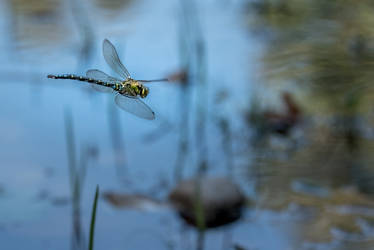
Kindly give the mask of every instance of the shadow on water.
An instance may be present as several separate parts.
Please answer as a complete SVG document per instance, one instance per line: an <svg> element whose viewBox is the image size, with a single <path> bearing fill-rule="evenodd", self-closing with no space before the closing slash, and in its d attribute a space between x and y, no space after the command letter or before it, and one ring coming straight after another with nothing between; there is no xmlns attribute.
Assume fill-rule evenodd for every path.
<svg viewBox="0 0 374 250"><path fill-rule="evenodd" d="M71 249L84 249L86 244L84 238L82 230L81 221L81 193L86 172L86 162L82 161L81 162L82 165L78 165L78 160L77 162L75 139L73 128L72 118L70 110L65 110L65 123L67 144L69 175L69 179L71 195L72 203L72 234Z"/></svg>
<svg viewBox="0 0 374 250"><path fill-rule="evenodd" d="M72 236L71 249L86 249L86 242L82 226L81 217L81 213L82 193L84 185L87 170L87 166L89 162L97 157L97 151L92 147L85 146L81 146L79 152L79 157L77 156L76 141L71 111L70 109L65 109L65 117L66 141L67 145L68 161L69 179L71 196L72 210Z"/></svg>
<svg viewBox="0 0 374 250"><path fill-rule="evenodd" d="M81 51L79 55L78 66L78 70L84 66L88 65L88 63L92 61L92 58L95 47L94 46L95 36L93 27L92 22L89 18L88 12L86 7L83 2L84 1L78 0L79 1L70 0L69 5L70 6L72 15L74 18L77 29L82 41Z"/></svg>
<svg viewBox="0 0 374 250"><path fill-rule="evenodd" d="M191 112L190 108L191 106L192 88L193 80L191 76L193 74L192 69L193 65L195 62L192 57L195 55L192 42L194 31L191 26L192 13L189 12L185 5L190 5L180 0L179 5L180 17L178 21L178 41L179 57L181 72L181 79L177 79L180 87L179 90L180 94L179 98L178 113L180 113L179 140L178 150L174 170L174 176L176 181L182 180L190 145L190 136L189 127L190 121L189 117Z"/></svg>
<svg viewBox="0 0 374 250"><path fill-rule="evenodd" d="M178 32L178 36L179 62L181 71L169 77L172 79L178 77L180 87L179 106L180 120L179 143L174 177L176 181L181 180L183 175L188 155L191 147L195 148L197 153L197 170L198 174L204 174L208 167L208 148L206 132L207 126L208 107L209 93L207 77L207 63L205 43L201 25L199 9L195 1L179 1L180 9ZM192 120L194 127L194 137L195 145L191 145L190 126ZM197 98L193 104L191 100L193 95Z"/></svg>
<svg viewBox="0 0 374 250"><path fill-rule="evenodd" d="M209 101L206 77L207 65L206 67L205 43L202 32L199 14L199 10L195 1L186 1L180 0L180 14L178 36L179 34L179 53L181 68L187 74L180 83L180 92L179 105L181 117L180 122L181 122L179 138L179 143L174 176L178 183L182 178L189 149L190 145L189 132L190 112L192 111L195 116L193 120L195 124L194 132L196 144L195 147L197 154L197 175L202 177L208 169L208 149L206 133L206 121L208 104L207 99ZM201 181L199 177L194 185L196 190L192 196L194 205L187 209L194 211L193 216L198 233L196 245L196 249L200 250L204 249L205 233L206 224L204 207L202 203L201 190ZM192 90L195 90L196 100L196 110L191 111L191 98Z"/></svg>

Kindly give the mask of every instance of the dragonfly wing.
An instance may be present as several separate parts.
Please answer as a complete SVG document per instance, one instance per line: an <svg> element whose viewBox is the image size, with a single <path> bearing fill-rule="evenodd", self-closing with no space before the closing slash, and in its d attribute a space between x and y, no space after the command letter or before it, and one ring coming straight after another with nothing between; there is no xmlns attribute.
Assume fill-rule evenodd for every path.
<svg viewBox="0 0 374 250"><path fill-rule="evenodd" d="M101 85L96 84L92 83L91 85L93 89L97 90L95 91L106 93L111 93L115 91L112 88L103 86Z"/></svg>
<svg viewBox="0 0 374 250"><path fill-rule="evenodd" d="M93 79L111 83L120 82L120 80L110 76L99 70L95 69L91 69L86 72L86 76ZM110 93L114 91L112 88L104 86L98 84L92 83L91 85L93 89L94 89L100 92L106 93Z"/></svg>
<svg viewBox="0 0 374 250"><path fill-rule="evenodd" d="M155 117L155 115L151 108L142 101L137 97L133 97L119 94L117 94L115 98L115 101L118 106L122 109L139 117L144 119L153 120Z"/></svg>
<svg viewBox="0 0 374 250"><path fill-rule="evenodd" d="M121 62L119 58L115 48L111 42L109 40L105 39L103 42L103 54L104 58L109 66L117 73L122 77L125 79L130 78L130 74L129 73L125 67Z"/></svg>
<svg viewBox="0 0 374 250"><path fill-rule="evenodd" d="M86 74L87 77L99 80L106 82L110 82L115 83L121 82L122 81L118 79L110 76L103 72L99 70L95 69L91 69L87 71Z"/></svg>

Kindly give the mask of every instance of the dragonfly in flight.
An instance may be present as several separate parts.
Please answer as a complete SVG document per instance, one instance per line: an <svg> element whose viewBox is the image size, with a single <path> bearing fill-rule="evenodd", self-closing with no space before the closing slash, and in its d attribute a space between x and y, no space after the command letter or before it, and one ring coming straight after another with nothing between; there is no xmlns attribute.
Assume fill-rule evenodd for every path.
<svg viewBox="0 0 374 250"><path fill-rule="evenodd" d="M93 88L101 92L116 93L115 98L115 102L120 108L141 118L152 120L156 117L151 108L142 101L141 98L145 98L148 94L149 90L143 83L168 81L168 79L146 80L138 80L132 79L128 71L119 58L116 50L112 43L106 39L103 42L103 55L106 62L123 80L110 76L103 72L97 69L91 69L86 72L86 76L80 76L72 74L54 75L49 75L46 77L53 79L66 79L82 81L91 83Z"/></svg>

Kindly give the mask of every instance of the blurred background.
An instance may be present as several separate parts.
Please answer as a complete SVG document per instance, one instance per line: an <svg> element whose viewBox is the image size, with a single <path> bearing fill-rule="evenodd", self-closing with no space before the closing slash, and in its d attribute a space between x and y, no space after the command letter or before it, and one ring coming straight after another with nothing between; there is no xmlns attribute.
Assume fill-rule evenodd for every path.
<svg viewBox="0 0 374 250"><path fill-rule="evenodd" d="M374 76L374 5L371 1L279 0L158 0L2 0L0 4L0 240L2 249L88 249L92 205L96 186L100 187L94 240L96 249L288 249L373 249L374 245L374 113L372 80ZM141 119L117 108L113 95L96 92L89 84L76 81L47 79L47 74L71 74L84 75L88 69L96 68L116 77L103 59L102 42L106 37L114 44L123 63L135 79L170 78L169 82L149 84L150 93L144 101L155 111L156 119L151 121Z"/></svg>

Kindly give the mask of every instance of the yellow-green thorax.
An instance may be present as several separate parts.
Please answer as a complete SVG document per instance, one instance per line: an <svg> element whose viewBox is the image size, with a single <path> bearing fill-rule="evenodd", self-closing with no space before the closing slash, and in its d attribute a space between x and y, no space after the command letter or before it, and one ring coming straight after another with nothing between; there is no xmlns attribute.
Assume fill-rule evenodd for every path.
<svg viewBox="0 0 374 250"><path fill-rule="evenodd" d="M136 96L140 96L141 98L145 98L148 94L149 91L147 87L146 87L138 81L130 78L122 82L123 86L121 90L119 92L122 94L128 95L136 97Z"/></svg>

